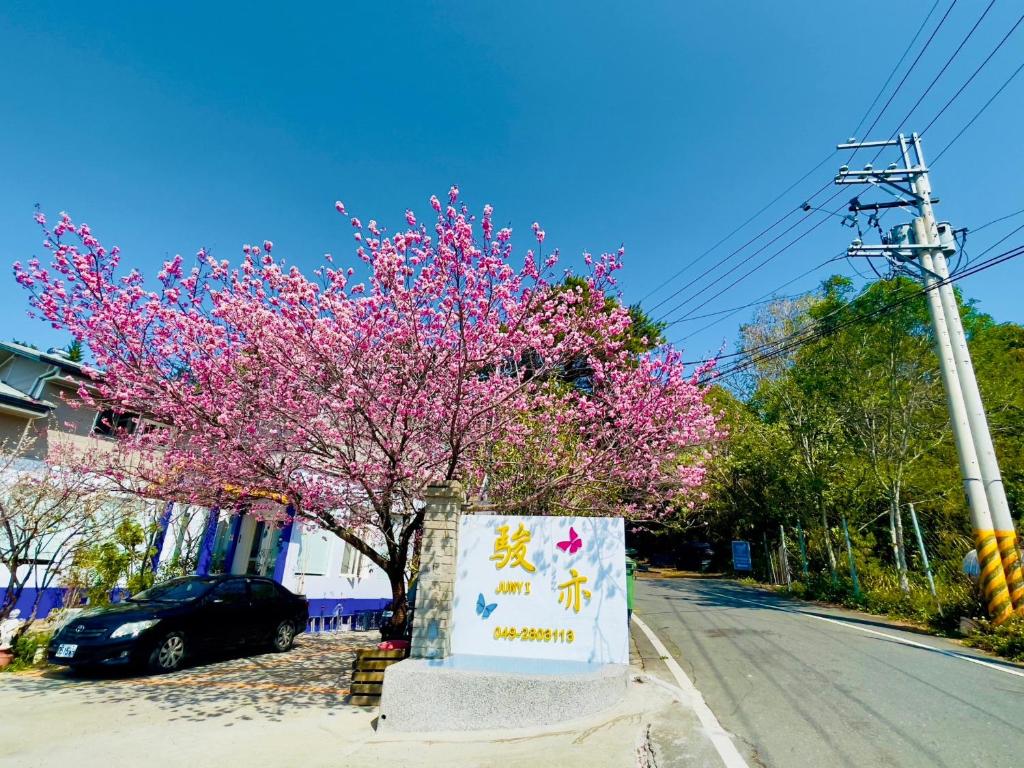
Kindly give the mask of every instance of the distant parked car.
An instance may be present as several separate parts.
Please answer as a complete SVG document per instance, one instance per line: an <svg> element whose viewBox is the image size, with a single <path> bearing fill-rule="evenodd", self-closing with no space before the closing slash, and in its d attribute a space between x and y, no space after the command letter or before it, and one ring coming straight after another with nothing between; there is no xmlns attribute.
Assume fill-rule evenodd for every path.
<svg viewBox="0 0 1024 768"><path fill-rule="evenodd" d="M714 557L713 547L708 542L685 542L678 548L677 567L683 570L704 572L708 570Z"/></svg>
<svg viewBox="0 0 1024 768"><path fill-rule="evenodd" d="M48 645L49 662L74 667L137 665L153 672L168 672L178 669L187 660L208 651L243 647L266 647L278 652L289 651L296 635L305 629L308 616L308 604L305 598L294 594L270 579L250 576L190 576L165 581L120 603L79 613L58 629Z"/></svg>

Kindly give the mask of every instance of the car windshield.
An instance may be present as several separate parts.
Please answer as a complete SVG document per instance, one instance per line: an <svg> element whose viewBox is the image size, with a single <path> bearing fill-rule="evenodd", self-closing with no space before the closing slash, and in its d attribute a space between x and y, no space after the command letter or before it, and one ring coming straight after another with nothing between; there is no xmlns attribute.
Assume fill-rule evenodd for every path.
<svg viewBox="0 0 1024 768"><path fill-rule="evenodd" d="M209 590L216 580L211 578L197 577L186 577L172 580L158 584L130 598L132 602L156 601L165 602L178 602L187 601L202 596Z"/></svg>

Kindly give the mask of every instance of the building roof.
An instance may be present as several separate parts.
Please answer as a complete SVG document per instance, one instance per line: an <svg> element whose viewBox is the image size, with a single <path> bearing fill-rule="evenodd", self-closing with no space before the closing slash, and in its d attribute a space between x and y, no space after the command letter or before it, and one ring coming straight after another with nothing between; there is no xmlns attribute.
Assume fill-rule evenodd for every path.
<svg viewBox="0 0 1024 768"><path fill-rule="evenodd" d="M0 340L0 351L5 351L22 357L56 366L67 373L88 378L88 374L83 363L75 362L68 359L64 351L56 348L52 348L44 352L36 348L14 341L6 341Z"/></svg>
<svg viewBox="0 0 1024 768"><path fill-rule="evenodd" d="M6 404L38 413L41 415L47 413L53 405L45 401L35 399L28 394L3 381L0 381L0 404Z"/></svg>

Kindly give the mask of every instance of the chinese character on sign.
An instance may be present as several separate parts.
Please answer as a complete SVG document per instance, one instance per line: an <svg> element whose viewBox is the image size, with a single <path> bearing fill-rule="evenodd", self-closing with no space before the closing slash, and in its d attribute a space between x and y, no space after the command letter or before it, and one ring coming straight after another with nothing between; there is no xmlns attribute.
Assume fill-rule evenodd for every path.
<svg viewBox="0 0 1024 768"><path fill-rule="evenodd" d="M591 591L582 588L582 585L588 581L588 577L580 576L576 569L570 567L570 572L571 578L567 582L558 585L560 592L558 600L559 604L563 604L566 610L572 609L575 613L579 613L581 606L581 596L589 602L591 598Z"/></svg>
<svg viewBox="0 0 1024 768"><path fill-rule="evenodd" d="M496 562L496 569L502 569L511 564L513 568L518 566L530 573L536 572L535 566L527 560L526 545L531 541L531 533L521 522L516 532L509 538L509 525L502 525L497 528L498 535L494 547L494 553L489 559Z"/></svg>

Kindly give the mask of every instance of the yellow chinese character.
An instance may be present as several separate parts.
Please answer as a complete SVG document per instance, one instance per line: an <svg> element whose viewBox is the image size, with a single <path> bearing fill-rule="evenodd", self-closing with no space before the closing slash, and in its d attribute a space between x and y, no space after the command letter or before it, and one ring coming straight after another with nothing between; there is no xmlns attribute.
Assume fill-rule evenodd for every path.
<svg viewBox="0 0 1024 768"><path fill-rule="evenodd" d="M531 532L520 523L518 529L512 536L510 542L508 533L509 529L508 524L497 527L498 536L494 546L494 554L489 558L496 562L496 569L502 569L511 563L512 567L518 566L530 573L536 572L535 566L526 559L527 555L526 546L531 540Z"/></svg>
<svg viewBox="0 0 1024 768"><path fill-rule="evenodd" d="M581 594L588 602L591 598L591 591L582 588L582 584L587 582L588 578L584 576L580 576L576 569L570 568L571 579L563 584L558 585L560 592L558 600L559 604L563 604L566 610L572 609L575 613L579 613L581 606Z"/></svg>

